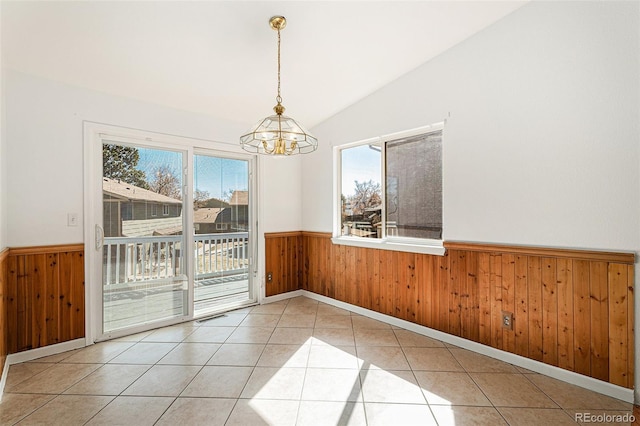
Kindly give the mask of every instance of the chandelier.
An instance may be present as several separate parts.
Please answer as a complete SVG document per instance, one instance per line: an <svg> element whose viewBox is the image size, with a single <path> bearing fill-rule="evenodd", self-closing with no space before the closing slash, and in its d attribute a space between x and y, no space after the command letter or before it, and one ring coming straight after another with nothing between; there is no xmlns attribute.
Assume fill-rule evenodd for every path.
<svg viewBox="0 0 640 426"><path fill-rule="evenodd" d="M277 32L277 88L276 105L273 109L275 114L262 119L245 134L240 137L240 142L243 149L249 152L277 156L284 155L288 156L300 153L309 153L317 150L317 139L300 124L290 117L283 115L285 108L282 104L280 74L281 63L280 58L281 31L286 25L286 19L282 16L273 16L269 21L270 27Z"/></svg>

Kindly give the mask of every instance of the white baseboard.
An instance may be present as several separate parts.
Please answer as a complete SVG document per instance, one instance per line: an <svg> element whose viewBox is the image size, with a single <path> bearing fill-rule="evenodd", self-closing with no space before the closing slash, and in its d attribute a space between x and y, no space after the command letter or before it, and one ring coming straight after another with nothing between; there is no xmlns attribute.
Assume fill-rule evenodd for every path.
<svg viewBox="0 0 640 426"><path fill-rule="evenodd" d="M5 362L3 367L2 374L0 380L0 400L1 402L4 392L4 390L8 374L9 366L8 358L5 358Z"/></svg>
<svg viewBox="0 0 640 426"><path fill-rule="evenodd" d="M77 339L47 346L22 352L11 354L7 356L7 363L10 365L34 360L40 358L76 349L82 348L86 346L86 341L84 337Z"/></svg>
<svg viewBox="0 0 640 426"><path fill-rule="evenodd" d="M263 298L261 302L262 304L266 304L280 301L285 300L296 297L303 296L308 292L302 290L296 290L276 295Z"/></svg>
<svg viewBox="0 0 640 426"><path fill-rule="evenodd" d="M514 354L497 349L472 341L384 314L353 305L311 292L304 290L299 290L299 295L303 296L359 314L395 326L399 327L484 355L572 384L630 403L634 402L634 390L629 389L553 366Z"/></svg>

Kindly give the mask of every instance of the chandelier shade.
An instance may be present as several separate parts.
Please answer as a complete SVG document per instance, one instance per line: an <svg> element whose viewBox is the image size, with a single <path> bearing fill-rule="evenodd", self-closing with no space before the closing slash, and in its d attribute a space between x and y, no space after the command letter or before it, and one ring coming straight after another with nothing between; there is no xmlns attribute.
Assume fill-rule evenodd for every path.
<svg viewBox="0 0 640 426"><path fill-rule="evenodd" d="M285 109L283 105L280 90L280 32L286 25L286 19L281 16L274 16L269 20L270 27L278 32L278 47L277 54L278 70L277 74L278 80L276 105L273 109L276 114L260 120L246 133L240 137L241 146L246 151L253 153L277 156L285 155L285 156L308 153L316 151L318 140L293 118L283 115Z"/></svg>

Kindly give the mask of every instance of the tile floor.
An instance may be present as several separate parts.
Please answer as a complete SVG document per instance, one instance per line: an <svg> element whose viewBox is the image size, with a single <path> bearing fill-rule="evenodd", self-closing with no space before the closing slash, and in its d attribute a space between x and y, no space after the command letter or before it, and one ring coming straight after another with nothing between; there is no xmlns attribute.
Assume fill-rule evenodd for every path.
<svg viewBox="0 0 640 426"><path fill-rule="evenodd" d="M106 342L10 367L4 398L0 404L0 424L129 425L350 425L501 425L574 424L575 413L608 414L627 414L633 409L629 404L450 345L300 296L286 301L239 310L201 324L187 323Z"/></svg>

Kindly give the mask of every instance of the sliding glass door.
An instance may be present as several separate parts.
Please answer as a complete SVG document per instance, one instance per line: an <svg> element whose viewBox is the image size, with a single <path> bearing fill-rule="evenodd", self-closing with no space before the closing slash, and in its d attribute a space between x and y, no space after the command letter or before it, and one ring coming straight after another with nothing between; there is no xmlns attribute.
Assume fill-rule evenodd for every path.
<svg viewBox="0 0 640 426"><path fill-rule="evenodd" d="M103 309L103 333L179 318L188 315L188 270L185 254L184 212L185 207L183 173L186 166L185 153L105 141L103 145L103 172L102 181L103 215L102 275Z"/></svg>
<svg viewBox="0 0 640 426"><path fill-rule="evenodd" d="M250 166L247 160L202 154L194 156L194 195L193 212L194 234L194 309L197 316L250 298L249 274L250 258L250 205L249 178Z"/></svg>
<svg viewBox="0 0 640 426"><path fill-rule="evenodd" d="M86 225L89 286L87 292L92 305L88 328L92 330L89 340L101 340L180 322L248 305L257 302L257 292L253 287L255 244L253 236L253 180L254 157L244 154L195 147L196 141L184 138L163 137L162 143L153 140L158 135L132 131L136 137L110 135L107 131L95 130L86 136L90 141L86 156L88 163L86 175L89 197L85 204L89 221Z"/></svg>

